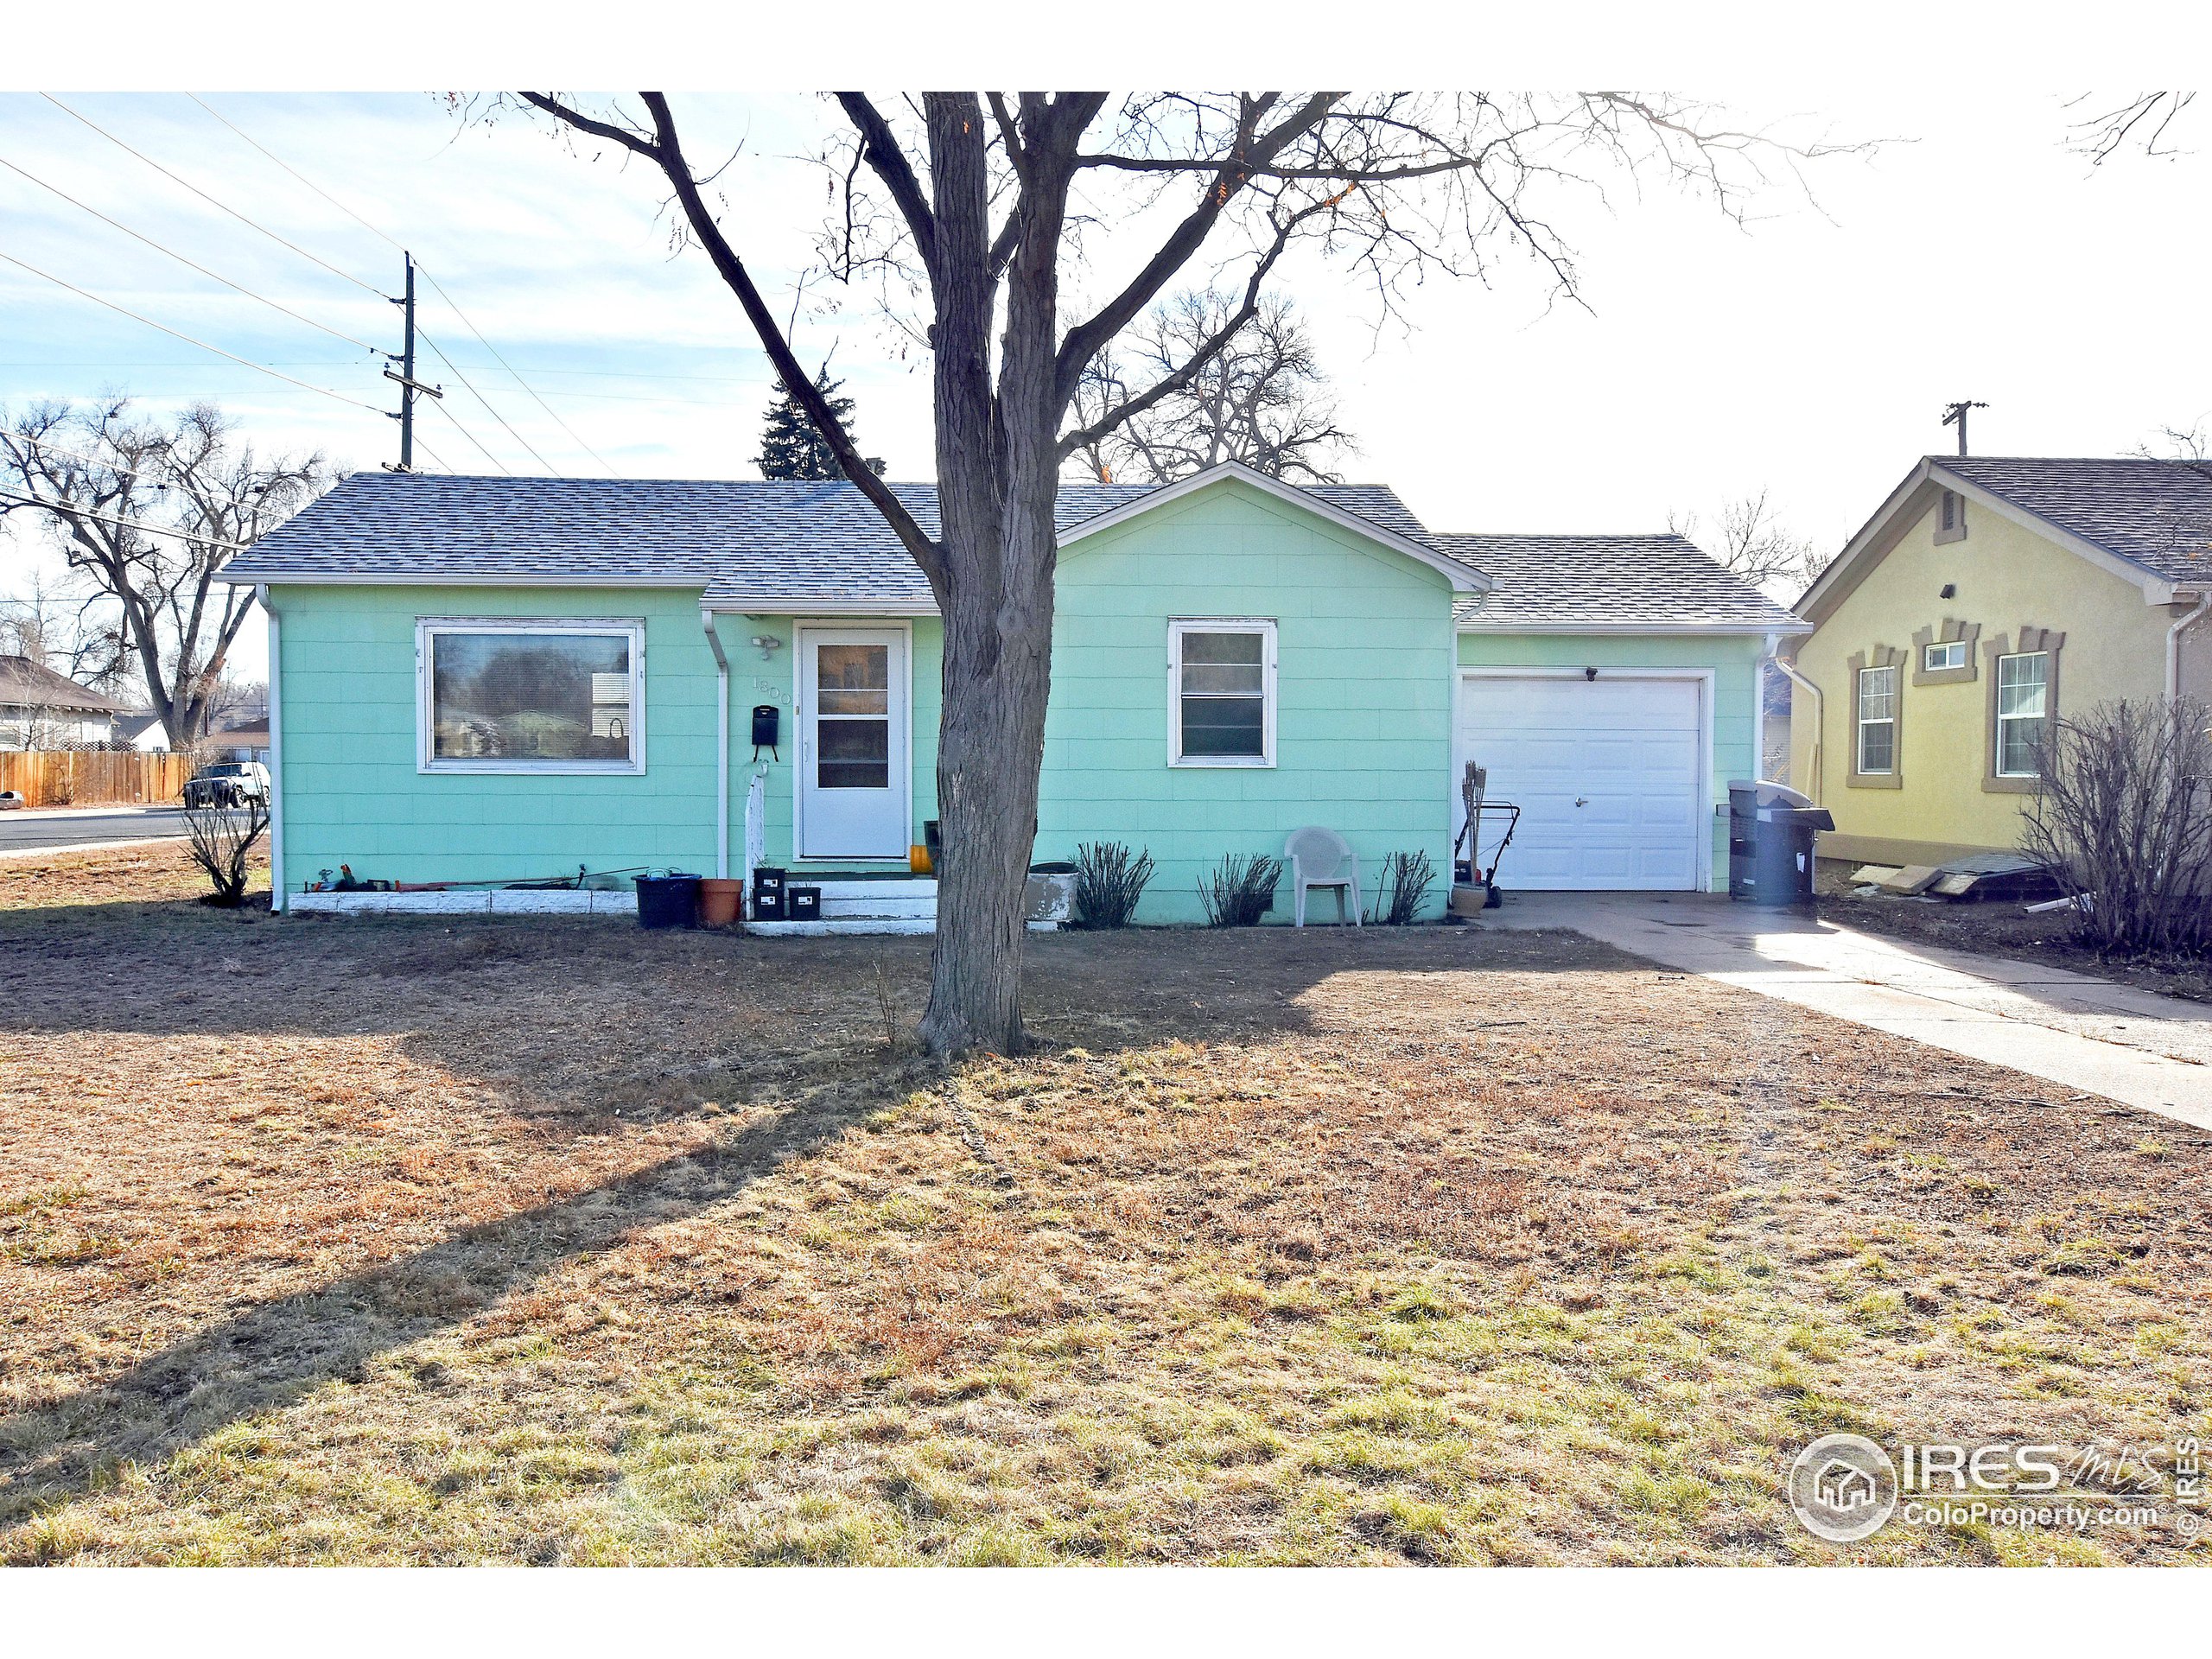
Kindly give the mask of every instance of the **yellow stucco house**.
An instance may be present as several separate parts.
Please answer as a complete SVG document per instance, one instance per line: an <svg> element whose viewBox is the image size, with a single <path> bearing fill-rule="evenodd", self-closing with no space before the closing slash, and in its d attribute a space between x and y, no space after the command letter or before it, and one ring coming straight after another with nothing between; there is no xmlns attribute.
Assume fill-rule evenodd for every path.
<svg viewBox="0 0 2212 1659"><path fill-rule="evenodd" d="M1833 813L1837 830L1821 842L1824 856L1922 863L2018 845L2021 810L2036 789L2036 746L2050 719L2113 698L2212 695L2212 465L2166 461L1928 456L1918 464L1794 607L1814 628L1786 653L1791 679L1791 779Z"/></svg>

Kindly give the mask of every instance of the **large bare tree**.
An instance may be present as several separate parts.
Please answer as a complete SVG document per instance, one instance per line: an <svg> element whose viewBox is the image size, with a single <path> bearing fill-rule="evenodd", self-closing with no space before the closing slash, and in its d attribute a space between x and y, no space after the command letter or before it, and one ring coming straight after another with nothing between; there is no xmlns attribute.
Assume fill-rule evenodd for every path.
<svg viewBox="0 0 2212 1659"><path fill-rule="evenodd" d="M77 577L116 607L118 647L136 663L138 680L174 750L188 750L200 741L226 696L225 676L230 650L254 605L252 589L221 584L219 574L234 554L314 499L329 480L321 455L261 459L215 406L200 403L168 421L137 416L126 397L82 409L43 402L13 421L0 418L0 516L23 514L43 522Z"/></svg>
<svg viewBox="0 0 2212 1659"><path fill-rule="evenodd" d="M1700 543L1723 566L1751 585L1770 590L1788 601L1803 592L1827 563L1812 541L1789 530L1770 502L1764 488L1722 505L1715 523L1715 534ZM1694 541L1700 539L1700 522L1697 512L1669 512L1668 529Z"/></svg>
<svg viewBox="0 0 2212 1659"><path fill-rule="evenodd" d="M1681 100L1611 92L1562 94L1278 92L936 92L881 101L857 92L834 95L836 130L824 156L842 186L827 242L832 276L855 282L877 273L931 355L938 524L927 526L868 467L792 351L664 93L600 105L549 92L518 95L577 137L619 149L657 168L693 238L734 296L773 365L930 582L945 626L938 790L946 847L925 1041L937 1053L1021 1046L1022 889L1036 817L1053 618L1057 479L1068 458L1188 386L1259 313L1264 285L1297 245L1362 272L1386 311L1409 283L1438 274L1481 275L1510 250L1570 296L1577 281L1573 251L1549 218L1566 188L1638 175L1706 194L1732 216L1773 169L1834 146L1788 147ZM1184 361L1079 423L1067 418L1090 365L1197 266L1237 297Z"/></svg>
<svg viewBox="0 0 2212 1659"><path fill-rule="evenodd" d="M1116 425L1107 425L1082 442L1074 456L1084 474L1107 481L1161 484L1232 460L1289 482L1338 482L1332 463L1357 442L1340 423L1307 329L1287 297L1270 294L1232 338L1175 392ZM1137 391L1171 376L1200 353L1242 305L1242 296L1214 289L1180 293L1094 359L1078 384L1071 417L1077 430L1088 430Z"/></svg>

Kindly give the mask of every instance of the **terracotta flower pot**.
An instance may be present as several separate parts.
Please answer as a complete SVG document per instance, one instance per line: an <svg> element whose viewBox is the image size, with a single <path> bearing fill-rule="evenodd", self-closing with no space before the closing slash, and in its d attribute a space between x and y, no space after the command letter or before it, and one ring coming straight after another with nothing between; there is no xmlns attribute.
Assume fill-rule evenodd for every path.
<svg viewBox="0 0 2212 1659"><path fill-rule="evenodd" d="M699 906L701 921L707 926L728 926L739 921L742 884L734 879L705 879L701 881Z"/></svg>

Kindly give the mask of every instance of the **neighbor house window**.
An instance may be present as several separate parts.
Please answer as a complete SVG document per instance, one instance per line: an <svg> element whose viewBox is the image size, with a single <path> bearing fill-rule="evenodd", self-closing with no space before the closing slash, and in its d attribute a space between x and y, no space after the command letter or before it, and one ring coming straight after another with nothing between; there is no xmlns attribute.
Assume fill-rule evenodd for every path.
<svg viewBox="0 0 2212 1659"><path fill-rule="evenodd" d="M1201 766L1262 766L1274 765L1275 719L1275 625L1267 620L1174 620L1170 626L1171 765Z"/></svg>
<svg viewBox="0 0 2212 1659"><path fill-rule="evenodd" d="M1955 671L1965 668L1968 664L1967 643L1964 639L1931 643L1923 647L1923 671L1931 673Z"/></svg>
<svg viewBox="0 0 2212 1659"><path fill-rule="evenodd" d="M1998 657L1996 684L1996 773L2001 777L2033 777L2038 775L2038 756L2047 720L2050 652L2040 652Z"/></svg>
<svg viewBox="0 0 2212 1659"><path fill-rule="evenodd" d="M1886 775L1895 770L1899 671L1894 666L1862 668L1859 674L1857 694L1857 770L1860 774Z"/></svg>
<svg viewBox="0 0 2212 1659"><path fill-rule="evenodd" d="M417 627L417 665L421 702L418 766L428 772L637 772L644 771L644 624L631 620L423 620Z"/></svg>

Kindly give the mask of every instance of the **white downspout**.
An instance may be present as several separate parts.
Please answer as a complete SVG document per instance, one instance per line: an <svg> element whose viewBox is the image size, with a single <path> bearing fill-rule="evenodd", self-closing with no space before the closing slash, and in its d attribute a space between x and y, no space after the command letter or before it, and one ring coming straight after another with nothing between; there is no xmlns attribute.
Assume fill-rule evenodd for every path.
<svg viewBox="0 0 2212 1659"><path fill-rule="evenodd" d="M1808 794L1815 804L1823 804L1824 781L1824 698L1821 689L1800 673L1792 663L1777 654L1772 659L1776 665L1795 686L1801 687L1810 695L1813 705L1812 722L1813 736L1808 759L1812 775Z"/></svg>
<svg viewBox="0 0 2212 1659"><path fill-rule="evenodd" d="M269 836L272 874L271 910L281 914L288 909L283 858L281 694L282 674L280 620L270 603L267 583L258 583L254 591L264 612L269 664L267 708L270 733L270 770Z"/></svg>
<svg viewBox="0 0 2212 1659"><path fill-rule="evenodd" d="M2167 631L2165 647L2165 696L2170 707L2179 698L2181 635L2212 608L2212 590L2201 594L2196 607L2173 623Z"/></svg>
<svg viewBox="0 0 2212 1659"><path fill-rule="evenodd" d="M717 712L715 873L717 879L728 878L729 759L729 674L727 657L716 630L715 613L702 606L700 620L717 666Z"/></svg>

